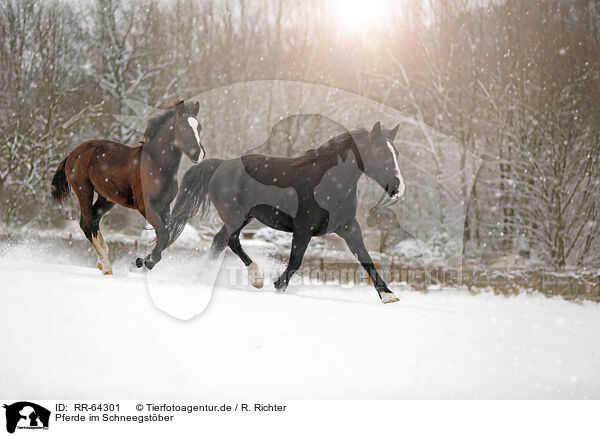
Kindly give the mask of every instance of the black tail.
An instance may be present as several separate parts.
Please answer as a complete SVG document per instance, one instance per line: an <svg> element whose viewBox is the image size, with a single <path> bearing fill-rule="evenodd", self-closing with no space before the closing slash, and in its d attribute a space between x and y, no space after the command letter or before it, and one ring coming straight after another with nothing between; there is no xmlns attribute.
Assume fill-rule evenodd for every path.
<svg viewBox="0 0 600 436"><path fill-rule="evenodd" d="M222 163L224 159L207 159L189 169L184 175L174 207L172 211L168 226L170 238L169 245L173 243L179 236L183 230L187 222L201 209L201 216L206 213L210 205L208 193L208 185L210 180L217 169Z"/></svg>
<svg viewBox="0 0 600 436"><path fill-rule="evenodd" d="M61 204L67 197L70 191L70 187L66 177L65 167L68 156L60 163L53 177L51 184L51 191L53 199L56 203Z"/></svg>

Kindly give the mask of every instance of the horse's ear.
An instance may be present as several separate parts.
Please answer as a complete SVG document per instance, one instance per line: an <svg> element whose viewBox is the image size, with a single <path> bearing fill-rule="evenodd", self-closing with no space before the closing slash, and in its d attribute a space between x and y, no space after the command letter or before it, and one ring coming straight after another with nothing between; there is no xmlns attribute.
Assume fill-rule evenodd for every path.
<svg viewBox="0 0 600 436"><path fill-rule="evenodd" d="M392 139L396 139L395 138L399 129L399 124L398 124L390 131Z"/></svg>
<svg viewBox="0 0 600 436"><path fill-rule="evenodd" d="M185 110L185 104L184 100L179 100L175 106L178 112L183 113Z"/></svg>
<svg viewBox="0 0 600 436"><path fill-rule="evenodd" d="M382 135L382 129L380 121L376 122L374 126L373 125L372 134L374 134L376 136L378 136Z"/></svg>
<svg viewBox="0 0 600 436"><path fill-rule="evenodd" d="M191 113L194 117L198 115L199 111L199 101L197 101L192 105L191 112Z"/></svg>

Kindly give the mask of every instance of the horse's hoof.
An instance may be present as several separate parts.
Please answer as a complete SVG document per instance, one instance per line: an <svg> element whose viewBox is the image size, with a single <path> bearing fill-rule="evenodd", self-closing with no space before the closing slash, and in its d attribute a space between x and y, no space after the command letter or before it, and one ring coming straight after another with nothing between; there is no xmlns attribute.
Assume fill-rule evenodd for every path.
<svg viewBox="0 0 600 436"><path fill-rule="evenodd" d="M145 261L144 263L145 269L149 271L149 270L153 269L153 268L156 264L155 262Z"/></svg>
<svg viewBox="0 0 600 436"><path fill-rule="evenodd" d="M141 258L137 258L135 262L136 267L138 268L142 268L144 265L144 260Z"/></svg>
<svg viewBox="0 0 600 436"><path fill-rule="evenodd" d="M386 304L391 303L398 302L399 300L392 292L386 293L388 292L380 294L380 296L382 303Z"/></svg>
<svg viewBox="0 0 600 436"><path fill-rule="evenodd" d="M256 264L257 263L252 262L248 267L248 274L251 285L258 289L262 288L264 283L262 275Z"/></svg>
<svg viewBox="0 0 600 436"><path fill-rule="evenodd" d="M110 266L107 268L105 268L99 261L97 264L98 269L101 271L103 275L113 275L112 266Z"/></svg>
<svg viewBox="0 0 600 436"><path fill-rule="evenodd" d="M287 287L287 285L279 283L280 282L275 282L274 285L276 292L282 293L286 291Z"/></svg>

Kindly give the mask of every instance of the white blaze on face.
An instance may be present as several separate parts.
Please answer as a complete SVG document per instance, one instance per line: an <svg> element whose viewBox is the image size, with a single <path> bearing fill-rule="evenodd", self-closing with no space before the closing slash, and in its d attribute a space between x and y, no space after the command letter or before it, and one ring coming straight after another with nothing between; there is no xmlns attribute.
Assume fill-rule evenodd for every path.
<svg viewBox="0 0 600 436"><path fill-rule="evenodd" d="M198 122L194 117L188 117L188 123L192 129L194 133L198 145L200 145L198 129L197 128L199 123Z"/></svg>
<svg viewBox="0 0 600 436"><path fill-rule="evenodd" d="M396 176L400 180L400 184L398 190L400 192L393 197L400 197L403 195L405 188L402 176L401 175L399 167L396 153L392 145L389 141L385 141L392 155L394 163L395 169L394 167L394 172Z"/></svg>

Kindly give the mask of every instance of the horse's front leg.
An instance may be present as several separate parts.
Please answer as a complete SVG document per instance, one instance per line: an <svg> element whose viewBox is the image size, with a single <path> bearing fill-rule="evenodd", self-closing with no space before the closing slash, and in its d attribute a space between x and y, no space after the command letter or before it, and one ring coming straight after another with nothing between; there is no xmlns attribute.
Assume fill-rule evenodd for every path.
<svg viewBox="0 0 600 436"><path fill-rule="evenodd" d="M379 274L365 246L361 230L358 223L355 219L352 223L343 226L335 232L343 238L351 251L357 258L370 277L378 293L380 298L383 303L391 303L399 300L389 289Z"/></svg>
<svg viewBox="0 0 600 436"><path fill-rule="evenodd" d="M274 285L277 291L281 292L285 291L293 274L300 268L303 258L305 252L312 236L310 233L301 231L295 231L293 234L291 250L288 265L286 269L279 278L275 281Z"/></svg>
<svg viewBox="0 0 600 436"><path fill-rule="evenodd" d="M146 219L151 224L155 231L156 235L156 243L153 249L144 259L140 258L136 258L136 265L139 269L145 266L150 271L161 259L163 250L168 246L169 240L169 232L167 226L169 214L168 206L165 211L160 211L152 205L146 209Z"/></svg>

